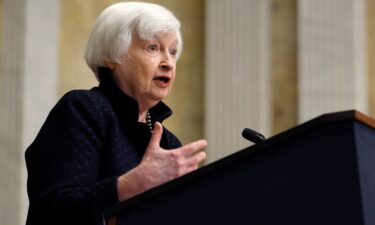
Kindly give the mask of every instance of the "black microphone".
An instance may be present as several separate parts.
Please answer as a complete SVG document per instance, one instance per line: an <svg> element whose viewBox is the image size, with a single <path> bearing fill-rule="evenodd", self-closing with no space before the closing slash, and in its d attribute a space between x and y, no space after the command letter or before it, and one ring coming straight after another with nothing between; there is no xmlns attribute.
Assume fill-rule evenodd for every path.
<svg viewBox="0 0 375 225"><path fill-rule="evenodd" d="M247 128L244 128L242 132L242 136L246 139L256 144L261 142L265 140L265 137L261 134L251 129Z"/></svg>

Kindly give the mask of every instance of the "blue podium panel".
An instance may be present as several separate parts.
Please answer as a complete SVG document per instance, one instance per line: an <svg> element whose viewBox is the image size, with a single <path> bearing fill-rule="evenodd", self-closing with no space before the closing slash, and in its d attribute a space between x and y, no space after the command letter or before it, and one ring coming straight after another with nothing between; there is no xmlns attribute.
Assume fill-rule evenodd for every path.
<svg viewBox="0 0 375 225"><path fill-rule="evenodd" d="M301 225L330 225L334 224L363 225L375 225L374 213L375 205L375 128L358 120L358 113L354 111L346 112L324 115L265 141L236 153L204 167L192 173L160 186L108 210L106 218L115 218L115 224L123 225L142 224L177 224L181 225L202 224L245 224L268 225L274 224Z"/></svg>

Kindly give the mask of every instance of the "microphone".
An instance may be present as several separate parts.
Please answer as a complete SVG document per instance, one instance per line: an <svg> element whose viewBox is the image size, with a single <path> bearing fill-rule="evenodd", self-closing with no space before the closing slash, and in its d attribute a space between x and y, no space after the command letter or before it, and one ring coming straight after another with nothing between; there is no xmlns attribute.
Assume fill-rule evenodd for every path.
<svg viewBox="0 0 375 225"><path fill-rule="evenodd" d="M265 140L265 137L261 134L251 129L247 128L244 128L242 132L242 136L246 139L256 144L261 142Z"/></svg>

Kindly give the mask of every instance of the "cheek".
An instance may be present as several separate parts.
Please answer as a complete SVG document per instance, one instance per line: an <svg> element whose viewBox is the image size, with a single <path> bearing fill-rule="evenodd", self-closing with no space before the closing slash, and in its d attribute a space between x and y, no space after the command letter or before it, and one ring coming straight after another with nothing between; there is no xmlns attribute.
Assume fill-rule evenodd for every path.
<svg viewBox="0 0 375 225"><path fill-rule="evenodd" d="M147 61L149 62L146 62L141 65L140 65L143 75L147 77L153 77L156 72L157 74L157 71L159 64L156 63L152 61Z"/></svg>
<svg viewBox="0 0 375 225"><path fill-rule="evenodd" d="M176 69L174 68L172 72L172 76L173 82L175 80L176 76Z"/></svg>

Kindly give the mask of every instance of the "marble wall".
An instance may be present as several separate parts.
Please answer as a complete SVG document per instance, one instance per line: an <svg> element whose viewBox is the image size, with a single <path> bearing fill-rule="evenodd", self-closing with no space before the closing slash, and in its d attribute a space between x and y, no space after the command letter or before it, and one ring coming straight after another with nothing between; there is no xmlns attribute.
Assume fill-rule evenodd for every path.
<svg viewBox="0 0 375 225"><path fill-rule="evenodd" d="M0 179L1 183L0 196L0 216L3 224L24 224L28 205L26 190L26 167L24 157L24 151L35 137L49 111L56 101L57 60L58 0L35 0L31 1L19 0L5 0L2 5L3 9L2 21L3 25L1 56L1 66L0 99L1 108L0 113Z"/></svg>
<svg viewBox="0 0 375 225"><path fill-rule="evenodd" d="M96 78L86 64L84 58L85 47L92 27L97 16L104 7L104 3L100 1L84 0L65 0L60 2L59 35L59 87L58 89L59 97L68 91L74 89L88 89L98 84L97 83Z"/></svg>
<svg viewBox="0 0 375 225"><path fill-rule="evenodd" d="M0 0L0 51L1 53L3 41L2 37L3 35L3 20L2 22L3 18L2 20L3 16L3 0ZM2 61L3 60L0 60L0 66ZM2 75L0 72L0 76Z"/></svg>
<svg viewBox="0 0 375 225"><path fill-rule="evenodd" d="M299 106L295 99L298 97L298 92L296 81L298 82L297 71L295 71L298 67L297 63L301 61L301 55L297 54L298 47L296 31L297 31L297 24L302 22L295 18L298 12L296 6L298 1L280 0L273 1L272 25L273 37L272 56L273 60L272 64L273 78L273 128L274 134L298 123L296 119L300 112L295 107ZM367 54L368 58L363 60L367 62L367 76L364 77L364 81L368 79L368 84L366 96L368 107L367 113L374 118L375 114L375 67L373 62L375 59L375 25L374 27L375 19L374 15L375 7L375 0L368 0L362 3L367 8L367 12L363 12L363 18L367 18L366 22L367 28L362 30L367 37L365 41L367 46L362 48L364 54ZM285 54L289 52L289 56ZM282 113L284 109L286 113ZM281 95L279 93L286 93ZM338 14L332 14L332 16ZM288 22L282 22L288 20Z"/></svg>
<svg viewBox="0 0 375 225"><path fill-rule="evenodd" d="M368 34L367 39L368 53L367 51L368 57L367 63L368 65L368 75L369 83L368 81L369 87L368 85L369 94L368 92L369 100L369 113L374 119L375 117L375 0L367 0L367 26Z"/></svg>
<svg viewBox="0 0 375 225"><path fill-rule="evenodd" d="M271 53L272 95L272 134L276 134L294 126L298 123L297 119L298 107L297 99L298 91L298 78L297 73L298 65L297 52L298 48L297 29L297 0L273 0L271 7Z"/></svg>
<svg viewBox="0 0 375 225"><path fill-rule="evenodd" d="M312 1L308 0L300 0L298 6L298 38L299 42L298 49L298 113L299 123L328 112L355 109L367 114L368 112L368 98L367 53L366 0L316 0Z"/></svg>
<svg viewBox="0 0 375 225"><path fill-rule="evenodd" d="M271 91L270 82L270 0L238 0L234 5L232 1L222 0L209 0L206 6L206 51L205 94L206 98L205 125L205 132L209 145L207 149L208 156L206 161L211 162L219 159L251 144L240 135L245 126L256 130L267 136L270 135L270 129L272 122L270 96Z"/></svg>
<svg viewBox="0 0 375 225"><path fill-rule="evenodd" d="M1 183L0 190L0 218L4 219L4 223L9 224L19 224L21 221L20 210L18 210L21 204L21 198L26 194L20 191L25 187L22 177L23 164L22 157L22 141L21 137L22 129L22 99L23 91L20 87L22 86L22 65L24 61L23 54L24 48L23 41L25 20L23 20L24 16L24 8L19 6L17 11L16 6L22 2L15 0L15 1L3 3L2 25L2 39L1 58L0 93L0 179Z"/></svg>

